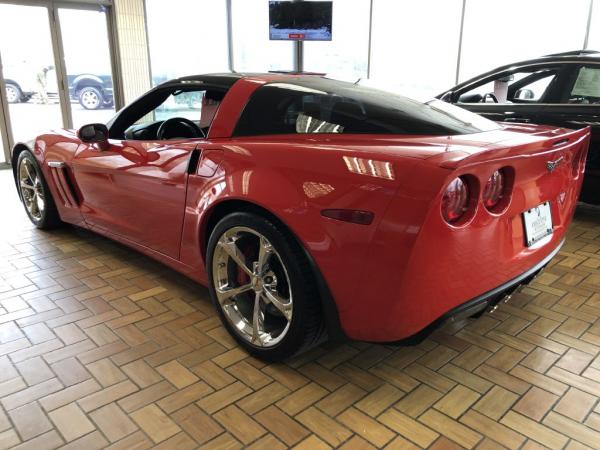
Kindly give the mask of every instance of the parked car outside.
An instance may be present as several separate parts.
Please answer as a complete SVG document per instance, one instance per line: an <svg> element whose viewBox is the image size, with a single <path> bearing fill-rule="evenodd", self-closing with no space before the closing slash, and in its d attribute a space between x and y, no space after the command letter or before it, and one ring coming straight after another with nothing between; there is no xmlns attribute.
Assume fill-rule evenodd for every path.
<svg viewBox="0 0 600 450"><path fill-rule="evenodd" d="M506 65L472 78L439 95L438 98L484 116L492 120L515 124L544 124L576 129L591 126L592 134L581 198L582 201L593 204L600 204L600 53L592 50L585 50L550 55L539 58Z"/></svg>
<svg viewBox="0 0 600 450"><path fill-rule="evenodd" d="M113 84L111 75L98 75L90 73L83 73L76 75L67 75L70 100L77 102L85 109L92 110L113 107ZM7 66L3 72L5 81L7 101L11 103L22 103L30 101L40 90L40 84L37 78L41 68L36 69L27 64L23 64ZM58 98L58 91L55 70L51 65L45 75L45 90L48 98Z"/></svg>

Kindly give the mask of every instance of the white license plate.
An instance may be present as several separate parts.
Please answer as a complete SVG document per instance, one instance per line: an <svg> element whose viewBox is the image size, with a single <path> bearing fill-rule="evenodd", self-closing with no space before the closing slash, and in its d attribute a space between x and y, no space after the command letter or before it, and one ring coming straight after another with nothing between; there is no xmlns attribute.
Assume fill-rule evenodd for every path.
<svg viewBox="0 0 600 450"><path fill-rule="evenodd" d="M548 201L523 213L527 246L531 246L553 232L553 228L550 204Z"/></svg>

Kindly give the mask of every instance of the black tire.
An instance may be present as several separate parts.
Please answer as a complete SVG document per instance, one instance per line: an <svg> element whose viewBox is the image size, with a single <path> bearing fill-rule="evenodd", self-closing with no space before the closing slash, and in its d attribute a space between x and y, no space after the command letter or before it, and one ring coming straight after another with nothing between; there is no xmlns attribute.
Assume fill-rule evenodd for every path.
<svg viewBox="0 0 600 450"><path fill-rule="evenodd" d="M18 103L22 102L23 98L22 92L19 86L14 83L8 82L5 84L6 88L6 94L8 103L15 104L13 103Z"/></svg>
<svg viewBox="0 0 600 450"><path fill-rule="evenodd" d="M104 100L103 96L101 92L98 88L89 86L82 88L79 92L78 99L81 106L88 110L96 110L101 108L104 104Z"/></svg>
<svg viewBox="0 0 600 450"><path fill-rule="evenodd" d="M52 229L62 224L54 201L43 174L33 154L29 150L25 150L20 153L17 161L16 174L16 179L20 197L27 215L32 223L39 229ZM25 201L25 197L24 189L21 184L20 175L21 166L26 162L30 163L30 166L35 170L35 174L39 179L39 188L43 194L44 202L44 207L39 218L34 217L27 207Z"/></svg>
<svg viewBox="0 0 600 450"><path fill-rule="evenodd" d="M305 255L296 240L286 229L270 220L257 214L246 212L236 212L226 216L217 223L210 236L207 249L207 259L208 285L211 297L223 324L228 331L241 346L252 355L260 359L270 361L280 361L307 350L322 342L326 337L317 288L312 272ZM255 345L243 337L239 333L227 318L218 300L213 275L213 261L217 244L223 233L235 227L246 227L259 233L270 242L280 258L289 277L291 291L293 298L293 313L286 334L276 345L269 347L263 347Z"/></svg>

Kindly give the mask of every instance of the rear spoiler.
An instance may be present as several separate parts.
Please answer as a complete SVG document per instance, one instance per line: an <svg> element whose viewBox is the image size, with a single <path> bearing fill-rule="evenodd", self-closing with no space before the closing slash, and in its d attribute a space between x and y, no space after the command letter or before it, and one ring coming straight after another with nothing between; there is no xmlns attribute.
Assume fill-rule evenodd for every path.
<svg viewBox="0 0 600 450"><path fill-rule="evenodd" d="M466 148L458 148L430 157L428 161L444 168L454 170L460 167L464 167L501 159L503 160L538 155L545 152L551 153L557 150L566 148L590 138L591 134L591 126L577 130L544 127L541 131L532 133L532 127L524 126L511 126L510 130L520 132L514 139L492 144L488 147L482 149Z"/></svg>

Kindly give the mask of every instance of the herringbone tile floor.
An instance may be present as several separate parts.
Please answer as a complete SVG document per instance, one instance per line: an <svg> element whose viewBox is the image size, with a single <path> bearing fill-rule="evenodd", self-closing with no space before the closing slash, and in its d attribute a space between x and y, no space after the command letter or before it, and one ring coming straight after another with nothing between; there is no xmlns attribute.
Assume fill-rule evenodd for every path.
<svg viewBox="0 0 600 450"><path fill-rule="evenodd" d="M146 448L285 448L435 448L600 448L600 210L580 207L566 245L543 275L489 315L448 325L417 347L403 348L351 342L336 346L326 345L285 364L267 365L248 356L235 345L218 322L205 289L145 257L91 233L70 227L47 233L33 229L18 202L9 172L0 172L2 207L0 236L0 449L15 448Z"/></svg>

